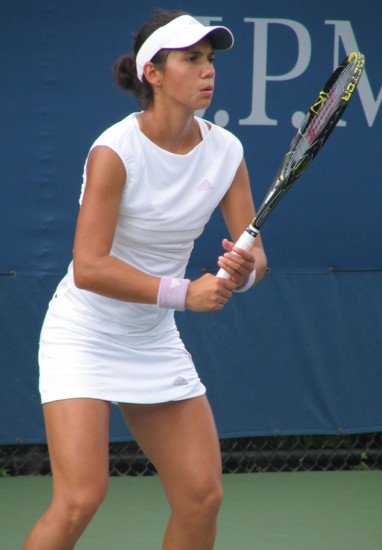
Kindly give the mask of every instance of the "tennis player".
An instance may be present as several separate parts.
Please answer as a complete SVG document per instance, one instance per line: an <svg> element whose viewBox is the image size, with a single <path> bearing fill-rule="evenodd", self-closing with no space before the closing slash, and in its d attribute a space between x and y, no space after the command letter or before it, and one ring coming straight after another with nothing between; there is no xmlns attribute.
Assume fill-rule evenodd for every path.
<svg viewBox="0 0 382 550"><path fill-rule="evenodd" d="M215 87L214 51L231 48L234 39L228 28L204 26L184 12L157 12L136 35L134 52L116 62L115 72L118 83L138 99L142 109L107 129L93 144L86 162L72 263L52 298L42 330L40 342L40 385L53 477L53 496L50 506L31 531L23 550L72 550L107 493L109 474L108 446L111 403L117 402L133 436L157 469L172 510L162 545L163 550L211 550L214 544L218 513L222 499L220 447L205 388L180 338L174 320L174 310L203 312L220 311L236 291L248 290L264 276L267 261L259 238L250 252L236 248L233 244L255 214L241 142L228 131L195 116L194 111L209 107ZM231 275L223 280L209 273L191 282L184 274L194 242L219 204L231 239L224 239L217 264Z"/></svg>

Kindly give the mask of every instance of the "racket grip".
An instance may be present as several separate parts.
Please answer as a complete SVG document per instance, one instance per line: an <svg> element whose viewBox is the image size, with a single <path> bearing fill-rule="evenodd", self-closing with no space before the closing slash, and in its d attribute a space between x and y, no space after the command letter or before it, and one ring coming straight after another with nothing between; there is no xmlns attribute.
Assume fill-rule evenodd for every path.
<svg viewBox="0 0 382 550"><path fill-rule="evenodd" d="M255 242L258 233L259 232L252 227L254 226L249 226L241 235L235 244L239 248L246 250L250 250ZM222 278L226 279L230 278L230 274L226 272L223 268L220 268L216 275L218 278Z"/></svg>

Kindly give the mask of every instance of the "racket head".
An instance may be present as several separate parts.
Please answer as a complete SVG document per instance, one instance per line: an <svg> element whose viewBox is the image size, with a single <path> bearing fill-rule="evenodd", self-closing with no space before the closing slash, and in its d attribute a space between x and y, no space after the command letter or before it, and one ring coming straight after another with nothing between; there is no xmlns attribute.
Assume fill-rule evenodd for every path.
<svg viewBox="0 0 382 550"><path fill-rule="evenodd" d="M283 181L291 180L292 184L305 170L324 144L335 127L347 107L362 74L365 62L364 54L358 52L353 52L345 58L329 78L311 107L301 125L298 132L289 147L289 151L280 167L278 177Z"/></svg>
<svg viewBox="0 0 382 550"><path fill-rule="evenodd" d="M350 100L353 95L363 71L365 60L364 55L360 52L353 52L345 58L332 74L318 95L305 117L287 152L282 161L276 176L265 198L258 211L257 215L250 225L258 231L283 196L308 167L322 147L335 127L348 105Z"/></svg>

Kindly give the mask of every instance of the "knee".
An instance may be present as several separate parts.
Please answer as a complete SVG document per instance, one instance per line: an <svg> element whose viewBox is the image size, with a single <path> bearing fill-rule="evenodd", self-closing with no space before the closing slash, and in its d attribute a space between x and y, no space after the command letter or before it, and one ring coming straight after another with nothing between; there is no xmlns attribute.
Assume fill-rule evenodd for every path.
<svg viewBox="0 0 382 550"><path fill-rule="evenodd" d="M211 514L217 516L223 501L224 496L222 487L221 483L217 483L212 487L206 491L206 493L204 502L205 510Z"/></svg>
<svg viewBox="0 0 382 550"><path fill-rule="evenodd" d="M106 495L91 491L90 491L83 494L72 500L71 506L72 510L72 517L80 522L85 522L90 520L94 515L97 511L104 499Z"/></svg>
<svg viewBox="0 0 382 550"><path fill-rule="evenodd" d="M217 517L223 500L223 491L221 483L217 481L207 483L198 483L194 485L189 492L184 494L186 502L183 501L181 505L182 509L187 511L186 513L191 517L195 515L199 515L207 519L208 518L213 519Z"/></svg>
<svg viewBox="0 0 382 550"><path fill-rule="evenodd" d="M92 487L72 492L65 500L65 515L69 524L70 524L73 529L87 525L95 514L105 498L107 491L107 487Z"/></svg>

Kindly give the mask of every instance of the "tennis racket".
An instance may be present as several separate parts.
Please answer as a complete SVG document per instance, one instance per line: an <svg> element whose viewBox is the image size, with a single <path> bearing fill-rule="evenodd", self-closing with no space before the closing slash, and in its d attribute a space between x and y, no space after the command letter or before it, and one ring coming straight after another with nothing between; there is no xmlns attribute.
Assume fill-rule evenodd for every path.
<svg viewBox="0 0 382 550"><path fill-rule="evenodd" d="M255 217L236 242L237 247L248 250L252 247L261 227L284 195L307 168L325 143L347 106L356 88L363 71L365 62L364 55L359 52L353 52L338 66L321 91L305 117L299 129L281 163L275 178ZM230 276L222 267L216 275L220 278L229 278Z"/></svg>

